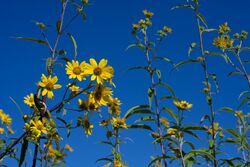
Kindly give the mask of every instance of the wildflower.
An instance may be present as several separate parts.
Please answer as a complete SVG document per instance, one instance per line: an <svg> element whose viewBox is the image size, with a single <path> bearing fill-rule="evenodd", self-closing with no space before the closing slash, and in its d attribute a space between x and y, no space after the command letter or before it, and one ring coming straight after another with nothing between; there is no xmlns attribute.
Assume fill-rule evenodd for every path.
<svg viewBox="0 0 250 167"><path fill-rule="evenodd" d="M102 105L106 106L110 101L112 95L112 91L111 88L108 88L102 85L97 85L94 91L90 93L89 97L88 98L90 102L95 103L96 103L101 106Z"/></svg>
<svg viewBox="0 0 250 167"><path fill-rule="evenodd" d="M178 109L182 110L186 110L192 108L192 104L191 104L186 101L174 101L174 103Z"/></svg>
<svg viewBox="0 0 250 167"><path fill-rule="evenodd" d="M152 132L151 135L154 139L161 137L160 136L160 134L156 132Z"/></svg>
<svg viewBox="0 0 250 167"><path fill-rule="evenodd" d="M120 114L121 108L120 107L121 103L119 99L117 98L111 98L110 101L109 105L108 103L108 108L111 114L117 116L121 115Z"/></svg>
<svg viewBox="0 0 250 167"><path fill-rule="evenodd" d="M109 124L110 120L108 118L107 120L103 120L98 124L101 126L107 126Z"/></svg>
<svg viewBox="0 0 250 167"><path fill-rule="evenodd" d="M230 32L230 27L229 29L228 24L226 21L225 23L219 26L219 34L222 34L220 35L225 34L229 32Z"/></svg>
<svg viewBox="0 0 250 167"><path fill-rule="evenodd" d="M88 113L85 113L83 121L84 132L86 136L91 135L92 135L92 130L94 126L93 127L93 123L92 125L89 120Z"/></svg>
<svg viewBox="0 0 250 167"><path fill-rule="evenodd" d="M51 158L55 157L56 151L56 150L52 148L54 147L50 144L48 147L48 156Z"/></svg>
<svg viewBox="0 0 250 167"><path fill-rule="evenodd" d="M0 128L0 134L3 134L5 130L3 129L5 128Z"/></svg>
<svg viewBox="0 0 250 167"><path fill-rule="evenodd" d="M232 47L232 46L234 42L235 41L229 38L231 37L227 36L220 36L216 38L215 38L213 42L213 45L219 48L220 49L224 50Z"/></svg>
<svg viewBox="0 0 250 167"><path fill-rule="evenodd" d="M103 84L104 80L108 81L108 80L112 79L113 75L114 75L114 71L112 67L111 66L107 66L108 61L105 59L101 59L101 60L98 65L96 61L96 60L92 58L88 61L90 61L90 64L86 64L85 69L85 74L92 75L91 78L92 82L94 80L96 80L98 84Z"/></svg>
<svg viewBox="0 0 250 167"><path fill-rule="evenodd" d="M247 38L248 32L244 31L242 31L241 34L241 39L243 40Z"/></svg>
<svg viewBox="0 0 250 167"><path fill-rule="evenodd" d="M169 128L167 132L168 135L171 135L171 137L176 138L177 134L177 129L171 128Z"/></svg>
<svg viewBox="0 0 250 167"><path fill-rule="evenodd" d="M66 74L70 75L69 76L69 79L76 78L80 81L82 81L83 80L85 76L84 72L84 68L86 64L85 62L81 62L80 65L78 61L72 60L72 62L67 62L66 68L65 71L66 69Z"/></svg>
<svg viewBox="0 0 250 167"><path fill-rule="evenodd" d="M240 36L239 33L236 33L232 36L236 39L239 39Z"/></svg>
<svg viewBox="0 0 250 167"><path fill-rule="evenodd" d="M133 29L135 30L139 29L139 24L132 24Z"/></svg>
<svg viewBox="0 0 250 167"><path fill-rule="evenodd" d="M236 111L234 115L237 117L242 117L243 114L241 110L240 111Z"/></svg>
<svg viewBox="0 0 250 167"><path fill-rule="evenodd" d="M41 121L41 119L40 121L37 117L31 120L30 121L29 123L25 123L24 129L25 129L31 132L31 136L33 140L34 139L36 140L41 137L42 134L47 134L48 132L45 126L45 120Z"/></svg>
<svg viewBox="0 0 250 167"><path fill-rule="evenodd" d="M65 149L69 151L69 152L73 152L73 151L72 147L68 144L66 144L65 147Z"/></svg>
<svg viewBox="0 0 250 167"><path fill-rule="evenodd" d="M160 119L160 123L167 127L169 126L169 121L165 118L164 117Z"/></svg>
<svg viewBox="0 0 250 167"><path fill-rule="evenodd" d="M78 93L80 89L80 87L75 85L69 85L69 89L74 93Z"/></svg>
<svg viewBox="0 0 250 167"><path fill-rule="evenodd" d="M12 123L12 118L7 114L3 112L4 111L0 109L0 118L3 124L4 124L8 126Z"/></svg>
<svg viewBox="0 0 250 167"><path fill-rule="evenodd" d="M121 118L119 117L115 118L113 117L111 121L111 125L112 124L114 128L123 128L127 129L127 126L125 122L127 120L125 118Z"/></svg>
<svg viewBox="0 0 250 167"><path fill-rule="evenodd" d="M164 26L163 29L164 32L167 33L172 33L172 29L170 27Z"/></svg>
<svg viewBox="0 0 250 167"><path fill-rule="evenodd" d="M57 89L61 88L61 85L55 83L59 80L58 79L57 76L51 77L53 76L46 77L43 73L41 79L41 80L38 84L39 86L43 88L42 95L43 96L47 95L49 99L52 99L54 95L52 91L53 89Z"/></svg>
<svg viewBox="0 0 250 167"><path fill-rule="evenodd" d="M34 98L34 94L32 93L30 94L25 97L24 98L24 103L30 106L31 107L33 107L35 105Z"/></svg>
<svg viewBox="0 0 250 167"><path fill-rule="evenodd" d="M220 138L221 137L225 137L224 136L222 132L222 128L220 127L218 122L216 122L213 124L213 128L211 125L207 132L212 135L214 133L214 134L219 133ZM214 132L213 131L214 129Z"/></svg>
<svg viewBox="0 0 250 167"><path fill-rule="evenodd" d="M144 13L145 17L150 18L155 14L148 10L143 10L143 15Z"/></svg>
<svg viewBox="0 0 250 167"><path fill-rule="evenodd" d="M78 105L81 110L98 111L99 107L98 103L96 103L92 101L91 102L88 98L87 100L78 99Z"/></svg>

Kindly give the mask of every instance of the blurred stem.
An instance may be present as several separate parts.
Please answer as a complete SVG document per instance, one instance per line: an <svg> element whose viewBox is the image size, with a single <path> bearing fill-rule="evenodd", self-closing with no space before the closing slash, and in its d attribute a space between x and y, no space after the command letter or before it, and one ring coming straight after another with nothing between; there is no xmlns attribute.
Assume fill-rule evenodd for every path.
<svg viewBox="0 0 250 167"><path fill-rule="evenodd" d="M250 81L248 77L248 74L246 70L245 66L244 66L240 56L240 49L238 49L236 55L238 61L243 72L243 74L249 86L250 86ZM242 42L244 41L240 40L239 48L243 47L242 46Z"/></svg>
<svg viewBox="0 0 250 167"><path fill-rule="evenodd" d="M167 167L167 162L165 157L166 157L164 144L162 138L161 140L162 135L162 131L160 123L160 118L159 105L157 97L157 91L155 82L153 74L152 64L152 60L150 58L149 54L150 46L146 30L143 31L144 37L144 44L146 48L145 51L145 53L148 65L148 69L150 74L151 83L151 87L153 91L153 96L155 109L156 119L156 123L160 139L160 144L161 150L164 166L165 167Z"/></svg>
<svg viewBox="0 0 250 167"><path fill-rule="evenodd" d="M183 139L184 141L181 129L182 125L183 115L183 111L179 109L178 110L178 120L177 124L178 132L179 148L180 153L181 157L181 159L182 167L186 167L186 164L184 159L183 150Z"/></svg>
<svg viewBox="0 0 250 167"><path fill-rule="evenodd" d="M33 160L32 167L36 167L36 162L38 153L38 149L40 141L39 139L37 144L36 142L34 153L33 158Z"/></svg>
<svg viewBox="0 0 250 167"><path fill-rule="evenodd" d="M199 6L198 1L196 1L195 4L195 16L198 29L199 35L200 49L203 60L201 63L201 64L203 68L205 79L205 83L209 88L209 92L207 93L206 94L211 102L208 103L210 110L211 118L212 136L212 146L211 146L213 158L214 158L213 162L213 166L216 167L217 167L216 153L216 149L215 142L216 141L215 134L214 124L215 120L215 113L213 107L213 102L212 98L210 85L209 82L209 77L207 69L207 65L206 58L204 50L203 41L203 33L201 29L202 25L201 27L199 15L199 10L198 12Z"/></svg>

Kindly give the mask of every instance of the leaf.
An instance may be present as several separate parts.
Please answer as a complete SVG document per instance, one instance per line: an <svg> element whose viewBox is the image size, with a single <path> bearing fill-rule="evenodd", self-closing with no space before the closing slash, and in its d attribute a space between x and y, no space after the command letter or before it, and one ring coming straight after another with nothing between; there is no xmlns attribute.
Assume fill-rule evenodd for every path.
<svg viewBox="0 0 250 167"><path fill-rule="evenodd" d="M57 33L61 33L58 31L60 31L61 27L61 20L58 20L56 23L56 27Z"/></svg>
<svg viewBox="0 0 250 167"><path fill-rule="evenodd" d="M133 124L126 127L131 128L135 128L144 129L152 131L154 130L148 125L142 124Z"/></svg>
<svg viewBox="0 0 250 167"><path fill-rule="evenodd" d="M238 109L244 105L245 103L249 101L250 97L248 96L244 98L243 98L240 103L238 107L237 106Z"/></svg>
<svg viewBox="0 0 250 167"><path fill-rule="evenodd" d="M113 159L109 158L101 158L95 161L97 162L102 161L106 161L113 162Z"/></svg>
<svg viewBox="0 0 250 167"><path fill-rule="evenodd" d="M53 74L52 73L53 59L49 57L49 58L46 59L46 69L49 75Z"/></svg>
<svg viewBox="0 0 250 167"><path fill-rule="evenodd" d="M242 73L238 71L233 71L229 73L228 72L228 76L235 75L241 75Z"/></svg>
<svg viewBox="0 0 250 167"><path fill-rule="evenodd" d="M162 110L166 111L166 112L172 116L175 120L177 122L179 122L179 118L178 118L177 114L175 114L173 110L169 108L165 108L165 106Z"/></svg>
<svg viewBox="0 0 250 167"><path fill-rule="evenodd" d="M222 57L227 64L228 64L229 58L226 54L224 54L216 52L212 52L207 55L209 56L217 56Z"/></svg>
<svg viewBox="0 0 250 167"><path fill-rule="evenodd" d="M210 78L211 77L215 84L216 89L216 93L220 92L219 91L219 85L217 79L216 74L209 74Z"/></svg>
<svg viewBox="0 0 250 167"><path fill-rule="evenodd" d="M183 8L189 8L194 10L195 9L192 5L184 4L180 4L182 5L178 5L171 8L171 10Z"/></svg>
<svg viewBox="0 0 250 167"><path fill-rule="evenodd" d="M70 62L70 60L66 57L61 57L60 60L62 60L66 62Z"/></svg>
<svg viewBox="0 0 250 167"><path fill-rule="evenodd" d="M241 136L233 129L225 129L225 131L226 131L232 135L237 138Z"/></svg>
<svg viewBox="0 0 250 167"><path fill-rule="evenodd" d="M207 23L204 17L201 13L198 13L197 16L202 22L207 29L207 26L208 28Z"/></svg>
<svg viewBox="0 0 250 167"><path fill-rule="evenodd" d="M146 66L135 66L137 67L132 67L128 69L128 71L141 69L146 70L148 72L149 72L149 68Z"/></svg>
<svg viewBox="0 0 250 167"><path fill-rule="evenodd" d="M126 51L131 48L133 47L137 47L143 50L145 49L145 46L142 44L133 44L129 45L126 49Z"/></svg>
<svg viewBox="0 0 250 167"><path fill-rule="evenodd" d="M169 90L171 94L175 97L176 96L173 89L171 88L172 87L167 84L163 82L160 82L159 85L164 87Z"/></svg>
<svg viewBox="0 0 250 167"><path fill-rule="evenodd" d="M152 58L155 60L163 60L173 65L173 62L169 59L161 56L157 56Z"/></svg>
<svg viewBox="0 0 250 167"><path fill-rule="evenodd" d="M59 117L56 117L56 119L57 119L63 123L65 125L67 125L67 122L63 119Z"/></svg>
<svg viewBox="0 0 250 167"><path fill-rule="evenodd" d="M240 50L240 52L246 51L250 51L250 47L242 47Z"/></svg>
<svg viewBox="0 0 250 167"><path fill-rule="evenodd" d="M149 109L149 105L137 105L139 106L135 106L129 109L126 113L124 117L126 119L135 114L142 114L140 113L145 114L155 114Z"/></svg>
<svg viewBox="0 0 250 167"><path fill-rule="evenodd" d="M147 121L154 121L154 118L151 116L146 116L142 117L136 120L135 123Z"/></svg>
<svg viewBox="0 0 250 167"><path fill-rule="evenodd" d="M19 165L17 166L21 167L25 159L26 154L28 147L28 140L24 139L22 145L20 156Z"/></svg>
<svg viewBox="0 0 250 167"><path fill-rule="evenodd" d="M161 78L161 71L159 69L155 69L157 70L155 71L160 82Z"/></svg>
<svg viewBox="0 0 250 167"><path fill-rule="evenodd" d="M66 34L70 37L70 38L73 44L74 48L74 58L75 60L78 54L77 51L77 44L75 38L73 37L74 36L69 33Z"/></svg>
<svg viewBox="0 0 250 167"><path fill-rule="evenodd" d="M149 88L148 91L148 96L149 106L151 109L152 103L152 99L154 91L152 88Z"/></svg>
<svg viewBox="0 0 250 167"><path fill-rule="evenodd" d="M201 125L205 120L209 120L207 121L211 122L210 116L206 114L207 115L205 115L201 118L200 123Z"/></svg>
<svg viewBox="0 0 250 167"><path fill-rule="evenodd" d="M196 59L190 59L186 61L185 61L175 64L172 70L171 71L175 70L183 65L191 63L196 63L200 61Z"/></svg>
<svg viewBox="0 0 250 167"><path fill-rule="evenodd" d="M211 28L209 29L204 29L203 32L214 32L218 30L216 29Z"/></svg>
<svg viewBox="0 0 250 167"><path fill-rule="evenodd" d="M155 158L149 163L148 167L149 167L154 164L154 163L163 159L171 158L172 159L179 159L175 156L169 156L163 155L165 156L160 156Z"/></svg>
<svg viewBox="0 0 250 167"><path fill-rule="evenodd" d="M229 107L223 107L218 110L220 111L233 112L235 111L231 108Z"/></svg>
<svg viewBox="0 0 250 167"><path fill-rule="evenodd" d="M17 40L21 40L30 41L41 44L46 45L48 45L48 43L44 40L34 38L26 37L16 37Z"/></svg>
<svg viewBox="0 0 250 167"><path fill-rule="evenodd" d="M214 158L211 154L207 152L207 150L200 149L198 150L192 150L184 156L184 161L185 161L192 157L196 156L200 156L208 158L212 160L214 160Z"/></svg>
<svg viewBox="0 0 250 167"><path fill-rule="evenodd" d="M23 115L24 115L23 110L22 112L21 108L15 100L11 97L9 97L11 101L15 104L17 108L21 113Z"/></svg>

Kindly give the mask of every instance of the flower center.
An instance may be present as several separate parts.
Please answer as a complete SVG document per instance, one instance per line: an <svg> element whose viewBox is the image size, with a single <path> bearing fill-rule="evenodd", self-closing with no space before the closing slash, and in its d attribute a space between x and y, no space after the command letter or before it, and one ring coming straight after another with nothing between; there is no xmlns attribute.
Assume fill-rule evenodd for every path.
<svg viewBox="0 0 250 167"><path fill-rule="evenodd" d="M50 91L54 88L54 87L53 83L48 83L45 88Z"/></svg>
<svg viewBox="0 0 250 167"><path fill-rule="evenodd" d="M94 75L98 76L102 73L102 69L98 67L94 69Z"/></svg>
<svg viewBox="0 0 250 167"><path fill-rule="evenodd" d="M81 73L82 72L80 67L76 67L73 69L73 73L77 75L80 75Z"/></svg>

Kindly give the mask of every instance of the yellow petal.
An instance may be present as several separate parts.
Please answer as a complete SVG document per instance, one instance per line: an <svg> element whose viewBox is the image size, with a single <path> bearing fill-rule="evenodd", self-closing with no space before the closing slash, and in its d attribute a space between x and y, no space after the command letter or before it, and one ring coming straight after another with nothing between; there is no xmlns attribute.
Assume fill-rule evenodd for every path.
<svg viewBox="0 0 250 167"><path fill-rule="evenodd" d="M99 63L99 67L102 68L106 66L108 61L106 59L102 59Z"/></svg>
<svg viewBox="0 0 250 167"><path fill-rule="evenodd" d="M52 91L48 91L48 98L51 99L53 98L53 92Z"/></svg>
<svg viewBox="0 0 250 167"><path fill-rule="evenodd" d="M90 59L90 64L95 67L97 66L97 63L95 59L91 58Z"/></svg>

